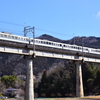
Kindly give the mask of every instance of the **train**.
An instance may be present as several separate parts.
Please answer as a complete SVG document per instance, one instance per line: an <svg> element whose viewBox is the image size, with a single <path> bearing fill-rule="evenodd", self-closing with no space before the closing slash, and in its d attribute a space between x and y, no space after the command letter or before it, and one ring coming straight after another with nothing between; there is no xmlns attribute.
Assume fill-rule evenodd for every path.
<svg viewBox="0 0 100 100"><path fill-rule="evenodd" d="M41 39L36 39L35 37L35 39L27 37L20 36L14 35L10 33L11 34L7 33L3 32L3 34L1 31L0 36L0 40L16 42L20 43L29 44L34 44L40 46L55 48L68 50L80 52L91 53L96 54L100 54L100 49L91 48L87 47L84 47L76 45L72 45L63 43L55 42L47 40Z"/></svg>

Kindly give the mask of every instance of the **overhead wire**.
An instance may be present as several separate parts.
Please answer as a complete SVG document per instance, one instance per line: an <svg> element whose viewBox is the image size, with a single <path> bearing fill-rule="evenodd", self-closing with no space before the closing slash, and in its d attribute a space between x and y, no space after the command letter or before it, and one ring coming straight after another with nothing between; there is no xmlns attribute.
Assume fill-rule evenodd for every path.
<svg viewBox="0 0 100 100"><path fill-rule="evenodd" d="M24 34L22 32L24 31L19 31L6 29L0 28L1 33L2 32L11 33L19 35L23 36L22 35Z"/></svg>
<svg viewBox="0 0 100 100"><path fill-rule="evenodd" d="M64 34L60 33L47 30L41 29L36 27L35 29L39 30L40 31L48 32L49 33L53 33L58 35L58 34L62 35L73 36L73 35Z"/></svg>
<svg viewBox="0 0 100 100"><path fill-rule="evenodd" d="M0 23L11 24L12 25L23 26L24 28L25 25L15 23L3 21L0 20Z"/></svg>
<svg viewBox="0 0 100 100"><path fill-rule="evenodd" d="M23 33L24 31L13 30L2 28L0 28L0 31L3 32L8 31L6 32L12 33L12 32L16 34L24 35ZM36 27L35 29L39 31L41 31L55 34L60 35L64 35L68 36L73 37L73 35L63 34L58 32L54 32L52 31L39 28ZM25 27L26 25L15 23L3 21L0 20L0 23L9 24L18 26ZM92 44L93 47L98 48L100 47L98 46L93 46ZM86 46L91 46L87 44L86 44L83 45ZM82 45L82 43L78 42L78 44ZM31 36L31 34L28 35ZM18 33L16 33L16 32L17 32Z"/></svg>
<svg viewBox="0 0 100 100"><path fill-rule="evenodd" d="M19 32L23 32L24 31L12 30L1 28L0 28L2 30L13 31Z"/></svg>
<svg viewBox="0 0 100 100"><path fill-rule="evenodd" d="M35 27L36 30L46 32L55 34L60 35L64 35L72 37L74 35L63 34L58 32L54 32L49 30L47 30ZM15 23L3 21L0 20L0 23L8 24L15 25L23 27L27 26L26 25Z"/></svg>

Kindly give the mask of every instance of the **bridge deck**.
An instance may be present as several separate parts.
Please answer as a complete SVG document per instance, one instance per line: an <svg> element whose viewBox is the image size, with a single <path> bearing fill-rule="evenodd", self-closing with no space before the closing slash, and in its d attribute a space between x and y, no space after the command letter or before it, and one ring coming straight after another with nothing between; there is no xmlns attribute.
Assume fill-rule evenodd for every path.
<svg viewBox="0 0 100 100"><path fill-rule="evenodd" d="M36 45L35 48L36 51L35 52L36 56L45 57L57 58L64 59L78 60L82 60L84 58L84 62L85 61L92 62L96 62L100 63L100 55L96 54L86 53L84 53L84 57L82 56L83 55L82 52L80 52L69 50L61 49L57 48L59 49L56 48L40 46ZM0 41L0 52L6 53L10 53L22 55L33 55L33 45L19 43L13 42L4 41Z"/></svg>

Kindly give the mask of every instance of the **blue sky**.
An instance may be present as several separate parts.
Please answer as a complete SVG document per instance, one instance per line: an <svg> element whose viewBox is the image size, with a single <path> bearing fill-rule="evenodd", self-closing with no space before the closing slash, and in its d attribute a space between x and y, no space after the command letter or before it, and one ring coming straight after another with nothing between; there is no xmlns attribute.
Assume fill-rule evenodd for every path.
<svg viewBox="0 0 100 100"><path fill-rule="evenodd" d="M1 0L0 3L0 31L9 32L14 34L23 36L24 33L23 32L25 26L28 26L35 27L35 36L37 37L43 34L47 34L61 39L66 40L73 38L75 36L93 36L100 37L100 0ZM29 37L29 34L28 35Z"/></svg>

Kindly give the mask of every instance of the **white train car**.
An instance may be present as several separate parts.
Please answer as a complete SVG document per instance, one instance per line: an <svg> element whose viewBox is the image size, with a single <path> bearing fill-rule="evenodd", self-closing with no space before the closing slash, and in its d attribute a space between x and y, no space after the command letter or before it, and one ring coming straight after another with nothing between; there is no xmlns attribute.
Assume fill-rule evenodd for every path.
<svg viewBox="0 0 100 100"><path fill-rule="evenodd" d="M16 42L24 43L28 43L29 39L30 38L24 37L19 36L6 33L0 33L0 40L4 40Z"/></svg>
<svg viewBox="0 0 100 100"><path fill-rule="evenodd" d="M36 39L20 36L14 35L7 33L0 33L0 40L6 41L4 40L15 42L29 44L33 44L34 42L36 46L37 45L49 47L62 49L74 51L80 52L91 53L96 54L100 54L100 49L97 49L85 47L74 45L73 45L62 43L55 42L47 40Z"/></svg>

